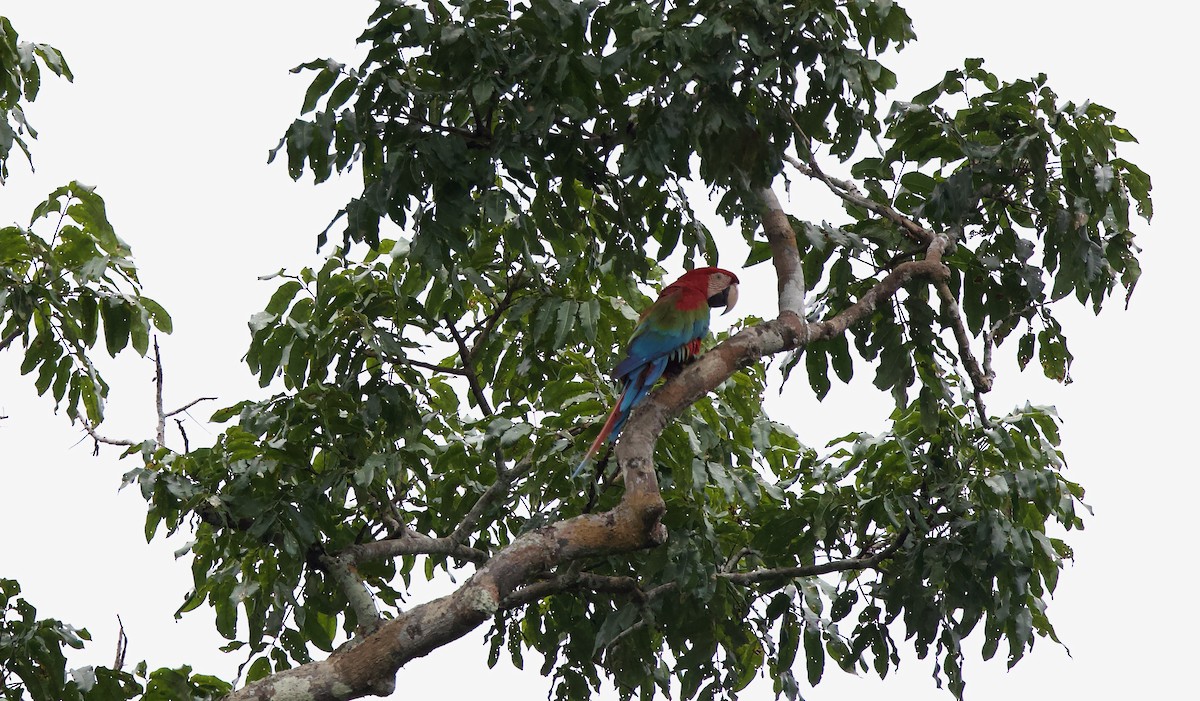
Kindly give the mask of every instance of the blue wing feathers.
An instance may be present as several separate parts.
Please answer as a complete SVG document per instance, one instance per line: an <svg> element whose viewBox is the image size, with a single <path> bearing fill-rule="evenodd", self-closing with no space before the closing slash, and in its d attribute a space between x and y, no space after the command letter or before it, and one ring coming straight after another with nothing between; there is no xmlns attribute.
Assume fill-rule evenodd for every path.
<svg viewBox="0 0 1200 701"><path fill-rule="evenodd" d="M607 440L615 441L632 408L642 401L663 374L670 360L683 361L689 356L688 344L706 335L709 327L709 318L706 307L698 314L672 310L669 306L656 303L643 317L631 339L626 357L614 368L613 376L624 385L618 408L618 417Z"/></svg>

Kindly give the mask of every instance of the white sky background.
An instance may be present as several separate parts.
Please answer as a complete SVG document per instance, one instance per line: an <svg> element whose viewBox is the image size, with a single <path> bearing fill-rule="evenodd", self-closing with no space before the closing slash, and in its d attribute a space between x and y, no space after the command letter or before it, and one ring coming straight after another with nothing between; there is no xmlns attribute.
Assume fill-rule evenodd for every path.
<svg viewBox="0 0 1200 701"><path fill-rule="evenodd" d="M1005 364L987 404L994 415L1026 401L1058 406L1071 477L1085 486L1095 513L1084 532L1069 535L1077 558L1064 574L1048 613L1073 656L1046 639L1010 673L1000 658L984 664L977 656L982 636L968 642L967 697L973 701L1020 697L1185 698L1198 618L1186 587L1196 574L1191 515L1200 483L1194 444L1197 383L1188 283L1200 253L1190 206L1195 154L1192 37L1200 12L1185 3L910 0L919 40L887 64L900 75L899 100L927 87L967 56L983 56L989 69L1008 80L1045 72L1060 98L1106 104L1142 143L1122 147L1122 154L1152 174L1157 215L1152 228L1139 226L1144 274L1127 313L1116 299L1099 318L1076 308L1064 314L1077 382L1065 388ZM314 237L359 185L357 174L319 187L290 181L282 164L266 165L266 153L297 113L308 78L288 75L288 68L313 58L330 57L357 64L354 41L374 3L291 1L181 3L3 0L0 9L25 40L50 43L63 51L77 78L74 84L46 76L41 96L26 112L42 136L32 144L36 174L13 158L11 179L0 191L0 223L27 223L30 210L53 189L75 178L98 187L119 235L131 244L147 293L173 313L176 332L162 340L168 410L204 394L222 398L190 412L203 421L215 407L262 394L240 360L249 339L245 321L262 308L277 283L256 281L261 274L318 263ZM130 638L129 661L147 659L153 667L184 664L229 679L242 656L223 656L207 609L171 618L191 583L187 565L170 554L186 539L142 541L144 503L135 490L115 491L124 470L112 448L93 459L89 442L18 374L19 352L11 348L0 363L0 459L0 576L16 578L41 614L89 628L95 640L75 664L111 664L119 614ZM397 678L402 692L513 699L542 698L549 687L532 655L522 673L504 661L489 672L479 633L411 664ZM835 387L820 405L798 381L775 407L814 446L849 430L879 430L888 406L861 368L854 385ZM131 355L102 365L112 386L104 434L138 439L154 434L152 365ZM930 660L918 661L910 648L898 673L885 680L844 675L829 661L825 680L805 698L951 698L933 687ZM789 210L804 219L841 221L833 198L809 188L794 188ZM762 267L747 279L738 312L771 314L774 285ZM212 441L213 431L194 421L186 425L193 447ZM772 699L769 682L757 682L742 698ZM734 268L743 260L740 249L722 262Z"/></svg>

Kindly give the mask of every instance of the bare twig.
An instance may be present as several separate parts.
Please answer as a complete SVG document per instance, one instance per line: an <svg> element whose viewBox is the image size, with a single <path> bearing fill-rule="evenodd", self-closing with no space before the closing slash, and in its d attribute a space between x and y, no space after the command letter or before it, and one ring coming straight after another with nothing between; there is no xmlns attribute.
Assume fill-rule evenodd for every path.
<svg viewBox="0 0 1200 701"><path fill-rule="evenodd" d="M99 455L99 445L104 444L121 447L130 447L138 444L133 441L122 439L113 439L98 434L90 423L84 420L82 424L86 432L94 441L94 446L93 455Z"/></svg>
<svg viewBox="0 0 1200 701"><path fill-rule="evenodd" d="M158 417L156 438L158 445L165 446L166 420L166 416L163 406L163 373L161 361L161 357L156 334L153 346L154 350L155 375L156 395L156 412Z"/></svg>
<svg viewBox="0 0 1200 701"><path fill-rule="evenodd" d="M775 581L824 574L849 570L858 570L874 568L897 552L907 538L908 530L904 528L890 544L873 555L831 561L812 565L780 568L771 568L754 570L747 572L719 572L715 576L736 584L747 585L768 581Z"/></svg>
<svg viewBox="0 0 1200 701"><path fill-rule="evenodd" d="M477 325L468 333L479 333L470 346L469 355L472 360L487 341L495 327L504 313L514 302L514 295L519 288L523 278L523 271L519 270L508 278L504 296L493 311L481 322L482 326Z"/></svg>
<svg viewBox="0 0 1200 701"><path fill-rule="evenodd" d="M123 623L119 615L118 618L119 627L116 648L115 658L112 669L120 671L124 666L128 645L128 638L124 630Z"/></svg>
<svg viewBox="0 0 1200 701"><path fill-rule="evenodd" d="M473 532L486 509L506 494L513 483L531 470L534 464L532 458L528 457L511 468L498 470L496 479L475 503L463 519L447 538L451 541L457 543L463 543L469 534Z"/></svg>
<svg viewBox="0 0 1200 701"><path fill-rule="evenodd" d="M207 396L198 398L186 404L179 408L164 414L164 418L168 418L184 412L202 401L214 401L218 398L216 397Z"/></svg>
<svg viewBox="0 0 1200 701"><path fill-rule="evenodd" d="M760 554L758 551L748 547L743 547L732 555L726 562L720 571L728 572L733 570L742 559L748 555L754 554L756 555Z"/></svg>
<svg viewBox="0 0 1200 701"><path fill-rule="evenodd" d="M190 447L188 438L184 428L183 421L179 419L175 419L175 422L180 433L184 447L183 451L185 454L190 452Z"/></svg>
<svg viewBox="0 0 1200 701"><path fill-rule="evenodd" d="M433 364L413 359L406 358L401 362L414 366L429 370L434 372L464 376L469 376L470 374L466 369L451 367Z"/></svg>
<svg viewBox="0 0 1200 701"><path fill-rule="evenodd" d="M639 631L649 626L649 619L643 617L633 624L616 635L605 647L606 650L616 647L621 641Z"/></svg>
<svg viewBox="0 0 1200 701"><path fill-rule="evenodd" d="M636 579L631 577L611 576L570 570L553 578L530 584L512 593L503 600L500 605L502 609L510 609L534 602L555 594L571 591L586 590L617 594L626 594L639 601L647 600L646 594L641 590Z"/></svg>

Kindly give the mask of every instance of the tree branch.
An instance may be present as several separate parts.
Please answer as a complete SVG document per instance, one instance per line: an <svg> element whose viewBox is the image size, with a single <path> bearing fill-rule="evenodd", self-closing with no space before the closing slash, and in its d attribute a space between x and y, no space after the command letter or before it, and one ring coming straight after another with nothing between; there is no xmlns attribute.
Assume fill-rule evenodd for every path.
<svg viewBox="0 0 1200 701"><path fill-rule="evenodd" d="M501 609L511 609L537 601L552 595L569 591L586 590L622 594L627 594L640 601L645 601L647 597L635 578L600 575L588 572L569 571L557 577L530 584L512 593L501 602Z"/></svg>
<svg viewBox="0 0 1200 701"><path fill-rule="evenodd" d="M715 576L739 585L748 585L768 581L797 578L850 570L858 570L874 568L897 552L907 538L908 530L904 528L890 544L873 555L850 558L811 565L780 568L760 569L747 572L719 572Z"/></svg>
<svg viewBox="0 0 1200 701"><path fill-rule="evenodd" d="M932 238L932 234L926 229L888 205L877 202L864 196L853 183L832 177L824 173L812 159L807 164L791 156L785 154L784 159L803 174L821 182L834 194L846 202L868 210L891 221L899 226L906 236L922 244L928 244Z"/></svg>
<svg viewBox="0 0 1200 701"><path fill-rule="evenodd" d="M457 375L462 376L468 376L471 374L466 370L461 368L457 368L432 364L413 359L405 358L402 362L414 366L440 373Z"/></svg>
<svg viewBox="0 0 1200 701"><path fill-rule="evenodd" d="M479 498L456 528L447 538L451 541L457 543L463 543L481 519L485 510L501 497L507 493L513 482L529 472L533 466L532 458L527 458L510 469L503 468L501 462L495 481Z"/></svg>
<svg viewBox="0 0 1200 701"><path fill-rule="evenodd" d="M478 405L485 416L490 416L494 413L487 399L477 375L472 365L471 350L450 318L446 316L444 320L458 348L465 375L472 393Z"/></svg>
<svg viewBox="0 0 1200 701"><path fill-rule="evenodd" d="M514 304L513 298L522 281L523 271L519 270L508 279L504 296L493 311L483 320L472 329L468 331L468 335L475 332L479 334L471 345L469 351L469 355L472 360L486 342L505 311Z"/></svg>
<svg viewBox="0 0 1200 701"><path fill-rule="evenodd" d="M772 251L772 258L777 277L778 307L780 315L787 313L795 314L801 320L805 318L805 302L806 288L796 240L796 235L778 199L772 190L767 188L758 192L764 208L762 219L764 233Z"/></svg>
<svg viewBox="0 0 1200 701"><path fill-rule="evenodd" d="M163 373L158 342L155 334L153 345L154 351L155 375L155 399L156 413L158 418L157 423L156 440L159 446L165 446L166 416L164 412L163 397Z"/></svg>
<svg viewBox="0 0 1200 701"><path fill-rule="evenodd" d="M0 351L5 350L15 339L21 335L22 329L18 327L5 336L0 341Z"/></svg>
<svg viewBox="0 0 1200 701"><path fill-rule="evenodd" d="M982 395L992 389L993 377L989 371L982 368L972 352L969 336L958 303L945 280L939 280L935 285L944 308L951 321L951 326L958 345L960 358L972 383L973 397L982 422L985 426L988 422L988 416ZM989 360L990 351L985 344L985 360Z"/></svg>
<svg viewBox="0 0 1200 701"><path fill-rule="evenodd" d="M104 444L121 447L130 447L138 444L133 441L122 439L113 439L97 434L93 426L84 419L82 424L86 432L94 441L94 446L93 455L99 455L99 444Z"/></svg>
<svg viewBox="0 0 1200 701"><path fill-rule="evenodd" d="M525 582L559 564L585 557L603 556L661 545L666 535L659 521L664 509L652 467L626 466L626 494L614 510L601 514L585 514L523 534L483 566L455 592L405 611L353 646L346 646L325 660L302 665L265 678L229 695L230 701L253 699L264 701L317 701L356 698L394 688L394 673L407 662L459 638L491 618L505 600Z"/></svg>
<svg viewBox="0 0 1200 701"><path fill-rule="evenodd" d="M215 401L217 397L206 396L195 399L179 408L164 414L164 418L172 417L184 412L202 401Z"/></svg>
<svg viewBox="0 0 1200 701"><path fill-rule="evenodd" d="M382 620L370 591L351 567L351 563L342 557L323 554L317 558L322 567L336 582L346 596L350 606L356 614L357 623L356 636L369 635L381 625Z"/></svg>
<svg viewBox="0 0 1200 701"><path fill-rule="evenodd" d="M353 565L364 561L388 559L405 555L447 555L460 560L482 563L488 559L488 555L483 551L465 546L447 537L435 538L407 529L398 538L389 538L350 546L337 555L348 565Z"/></svg>

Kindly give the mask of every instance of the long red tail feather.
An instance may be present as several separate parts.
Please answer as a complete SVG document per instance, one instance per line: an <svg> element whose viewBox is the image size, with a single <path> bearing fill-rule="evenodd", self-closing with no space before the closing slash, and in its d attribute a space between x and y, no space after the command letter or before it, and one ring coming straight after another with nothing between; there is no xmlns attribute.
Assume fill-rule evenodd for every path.
<svg viewBox="0 0 1200 701"><path fill-rule="evenodd" d="M613 428L620 416L620 398L615 404L600 432L592 444L576 469L572 474L572 478L578 475L585 469L588 464L600 450L609 437Z"/></svg>

